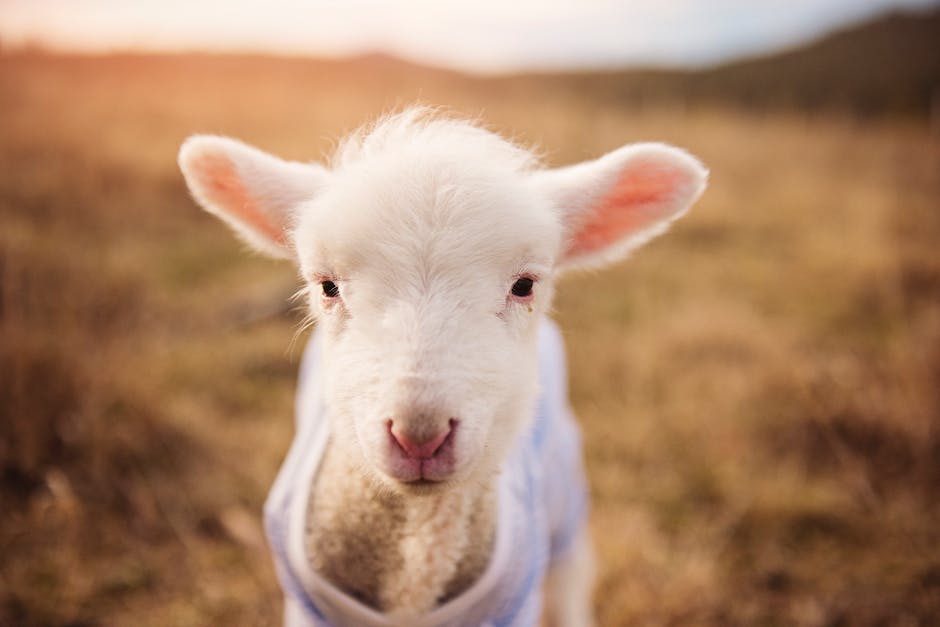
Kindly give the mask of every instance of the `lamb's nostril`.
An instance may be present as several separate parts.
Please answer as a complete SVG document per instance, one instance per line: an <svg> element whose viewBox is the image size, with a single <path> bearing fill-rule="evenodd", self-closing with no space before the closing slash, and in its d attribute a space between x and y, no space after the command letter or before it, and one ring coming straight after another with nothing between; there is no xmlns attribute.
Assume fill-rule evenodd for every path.
<svg viewBox="0 0 940 627"><path fill-rule="evenodd" d="M392 420L388 420L389 434L407 456L414 459L425 460L433 458L452 433L456 424L455 420L451 419L447 428L429 437L416 435Z"/></svg>

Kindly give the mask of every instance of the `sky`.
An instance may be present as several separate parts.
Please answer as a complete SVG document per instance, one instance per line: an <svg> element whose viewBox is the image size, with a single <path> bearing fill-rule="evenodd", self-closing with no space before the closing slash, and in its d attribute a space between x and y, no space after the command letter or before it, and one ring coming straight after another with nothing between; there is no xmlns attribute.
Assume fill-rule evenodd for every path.
<svg viewBox="0 0 940 627"><path fill-rule="evenodd" d="M421 63L480 73L535 70L624 67L637 65L698 67L797 45L836 28L894 8L916 9L940 5L938 0L380 0L0 0L0 46L39 44L53 49L104 52L112 50L177 51L233 51L334 57L383 52Z"/></svg>

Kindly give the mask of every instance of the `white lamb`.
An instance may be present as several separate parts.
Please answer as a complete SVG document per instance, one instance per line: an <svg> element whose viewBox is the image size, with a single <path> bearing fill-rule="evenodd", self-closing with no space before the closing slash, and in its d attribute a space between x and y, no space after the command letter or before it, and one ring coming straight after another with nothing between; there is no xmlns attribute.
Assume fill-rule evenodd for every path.
<svg viewBox="0 0 940 627"><path fill-rule="evenodd" d="M557 275L570 269L599 266L618 259L663 231L697 199L705 187L707 172L694 157L661 143L628 145L595 160L560 169L544 169L532 153L468 122L441 117L422 109L409 109L354 134L342 143L329 166L284 161L234 140L215 136L194 136L183 144L178 160L194 198L257 249L298 263L317 329L304 357L299 388L296 437L265 507L266 526L286 599L286 625L537 625L542 613L551 624L574 627L591 624L592 552L585 527L586 501L578 432L568 408L562 344L547 316Z"/></svg>

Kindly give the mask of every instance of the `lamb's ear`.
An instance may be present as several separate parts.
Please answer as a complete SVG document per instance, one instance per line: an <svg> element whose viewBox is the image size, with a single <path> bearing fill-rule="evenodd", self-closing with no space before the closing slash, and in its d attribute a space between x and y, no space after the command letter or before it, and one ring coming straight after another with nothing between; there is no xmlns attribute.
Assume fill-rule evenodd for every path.
<svg viewBox="0 0 940 627"><path fill-rule="evenodd" d="M632 250L665 231L670 223L688 210L705 189L708 173L699 161L684 151L667 145L652 143L643 143L625 146L595 160L539 173L537 184L543 188L561 212L566 235L564 248L557 266L561 269L599 266L621 259Z"/></svg>
<svg viewBox="0 0 940 627"><path fill-rule="evenodd" d="M230 138L205 135L196 135L187 139L181 147L178 158L179 164L192 195L203 208L225 221L248 243L257 249L274 257L288 258L294 255L287 233L292 226L293 212L298 204L313 197L322 186L327 176L327 170L317 165L286 161Z"/></svg>

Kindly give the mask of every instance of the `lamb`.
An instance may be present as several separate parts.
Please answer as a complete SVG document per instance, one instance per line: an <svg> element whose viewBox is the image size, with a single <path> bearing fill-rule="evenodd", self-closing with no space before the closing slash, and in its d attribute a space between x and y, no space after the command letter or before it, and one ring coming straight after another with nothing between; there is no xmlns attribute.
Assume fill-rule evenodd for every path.
<svg viewBox="0 0 940 627"><path fill-rule="evenodd" d="M295 438L265 506L266 528L285 595L285 625L537 625L543 614L549 624L573 627L591 625L592 550L585 524L587 504L578 430L567 401L562 341L548 317L555 278L565 271L608 265L662 232L703 193L708 173L697 160L678 148L652 143L627 145L597 159L558 169L545 168L533 153L469 121L413 107L362 128L341 143L328 166L285 161L227 137L195 135L183 143L178 160L193 198L256 249L297 263L317 328L304 354L298 389Z"/></svg>

